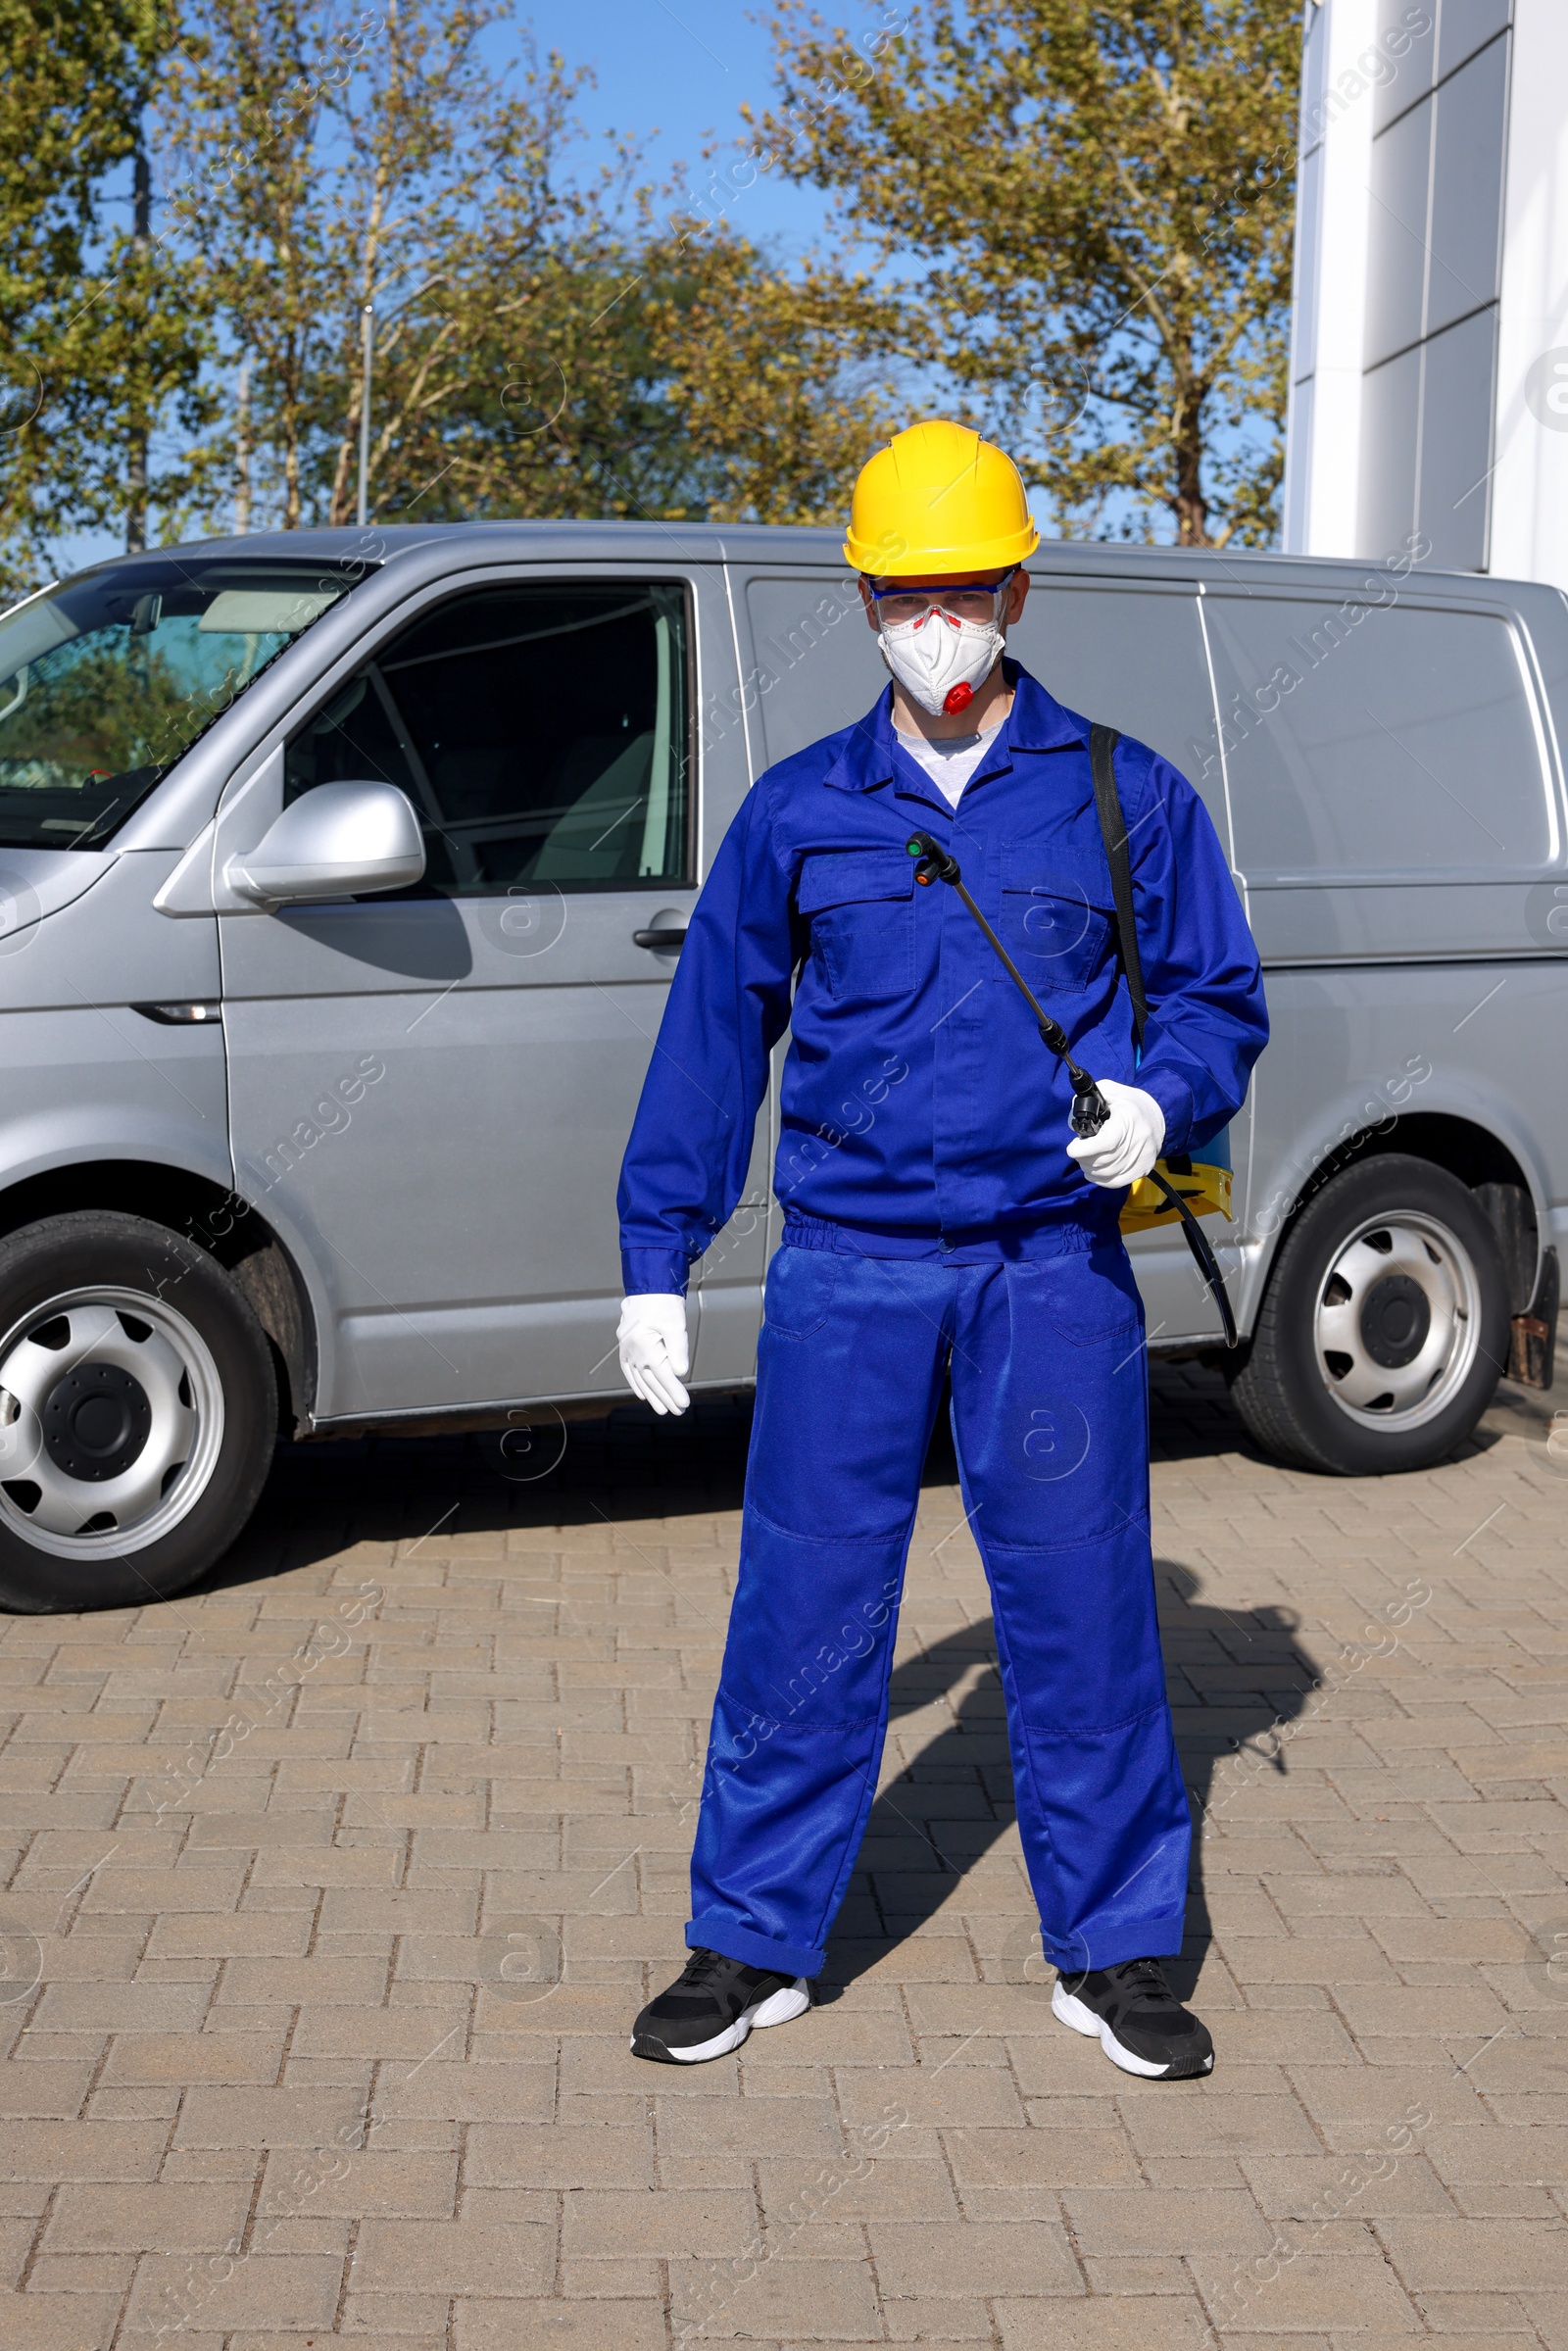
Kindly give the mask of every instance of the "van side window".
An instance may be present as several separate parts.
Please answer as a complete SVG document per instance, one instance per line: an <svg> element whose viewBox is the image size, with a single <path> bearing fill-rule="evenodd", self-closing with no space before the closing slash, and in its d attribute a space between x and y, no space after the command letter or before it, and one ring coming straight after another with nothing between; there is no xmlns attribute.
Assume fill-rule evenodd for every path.
<svg viewBox="0 0 1568 2351"><path fill-rule="evenodd" d="M568 889L627 887L688 878L687 592L678 582L530 581L472 590L434 608L382 647L288 745L284 799L293 800L322 782L376 777L402 787L419 812L427 843L427 886L449 895L493 895L535 880Z"/></svg>
<svg viewBox="0 0 1568 2351"><path fill-rule="evenodd" d="M1250 881L1507 868L1539 864L1549 851L1548 792L1519 646L1503 617L1350 599L1338 603L1220 595L1203 600L1214 659L1238 864Z"/></svg>

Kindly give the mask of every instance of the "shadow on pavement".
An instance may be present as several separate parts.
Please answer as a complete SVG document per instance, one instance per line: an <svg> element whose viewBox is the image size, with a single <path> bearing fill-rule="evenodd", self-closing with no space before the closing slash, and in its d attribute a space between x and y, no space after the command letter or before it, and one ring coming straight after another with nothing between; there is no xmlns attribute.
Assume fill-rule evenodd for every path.
<svg viewBox="0 0 1568 2351"><path fill-rule="evenodd" d="M964 1909L960 1881L991 1850L1012 1818L1012 1785L992 1626L982 1619L895 1668L890 1729L964 1685L954 1718L878 1795L819 1989L825 1999L928 1923L950 1902ZM1211 1804L1222 1813L1263 1771L1287 1772L1289 1726L1309 1706L1318 1671L1296 1641L1297 1620L1273 1604L1240 1613L1203 1602L1200 1579L1182 1565L1155 1558L1159 1610L1181 1764L1194 1807L1195 1832L1184 1949L1168 1972L1180 1997L1189 1996L1211 1936L1199 1827ZM1032 1920L985 1957L987 1980L1050 1982Z"/></svg>
<svg viewBox="0 0 1568 2351"><path fill-rule="evenodd" d="M739 1510L752 1414L749 1396L698 1397L689 1415L661 1421L647 1407L628 1401L601 1418L563 1422L548 1406L508 1432L418 1438L369 1437L281 1446L258 1514L238 1545L196 1590L233 1588L329 1557L350 1543L417 1542L439 1532L472 1534L539 1526L584 1526ZM1250 1448L1216 1372L1155 1366L1152 1379L1154 1457L1196 1459ZM957 1482L945 1411L939 1417L923 1478L927 1486Z"/></svg>
<svg viewBox="0 0 1568 2351"><path fill-rule="evenodd" d="M253 1528L198 1590L234 1589L322 1561L348 1545L548 1525L585 1526L737 1511L741 1502L752 1413L749 1398L701 1399L682 1421L666 1422L631 1403L601 1419L561 1424L545 1413L515 1434L416 1439L371 1438L283 1448ZM962 1687L953 1720L878 1798L822 1984L826 1995L934 1917L957 1892L959 1880L992 1849L1011 1815L1012 1785L990 1620L966 1627L900 1665L894 1675L892 1726ZM1289 1768L1276 1729L1303 1711L1315 1677L1284 1610L1267 1606L1241 1615L1204 1603L1197 1578L1182 1566L1156 1560L1161 1617L1184 1772L1199 1811L1215 1800L1216 1772L1234 1788L1259 1771ZM1194 1460L1250 1449L1217 1374L1199 1367L1153 1367L1151 1433L1155 1460ZM1187 1951L1173 1978L1189 1987L1209 1938L1199 1839L1195 1838ZM998 1964L1016 1980L1045 1981L1038 1940L1020 1929ZM940 1415L923 1478L928 1487L956 1483L946 1413Z"/></svg>

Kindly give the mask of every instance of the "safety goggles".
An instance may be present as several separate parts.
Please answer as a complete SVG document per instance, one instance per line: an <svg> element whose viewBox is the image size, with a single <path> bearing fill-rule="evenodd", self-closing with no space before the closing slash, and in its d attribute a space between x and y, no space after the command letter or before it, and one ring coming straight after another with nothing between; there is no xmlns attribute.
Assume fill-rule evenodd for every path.
<svg viewBox="0 0 1568 2351"><path fill-rule="evenodd" d="M920 618L937 608L958 620L985 623L995 616L996 599L1005 590L1018 567L1014 566L994 584L977 582L926 587L909 587L898 582L881 588L867 584L881 619L888 623L904 623Z"/></svg>

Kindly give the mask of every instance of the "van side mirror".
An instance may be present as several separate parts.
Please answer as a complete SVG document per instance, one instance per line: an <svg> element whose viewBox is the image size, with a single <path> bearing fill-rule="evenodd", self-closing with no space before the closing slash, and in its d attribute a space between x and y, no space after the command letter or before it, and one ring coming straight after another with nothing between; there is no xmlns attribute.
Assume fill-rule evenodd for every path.
<svg viewBox="0 0 1568 2351"><path fill-rule="evenodd" d="M407 887L421 880L425 869L425 853L418 818L406 794L388 782L366 780L318 784L281 811L255 849L229 858L222 877L235 894L263 906L314 904Z"/></svg>

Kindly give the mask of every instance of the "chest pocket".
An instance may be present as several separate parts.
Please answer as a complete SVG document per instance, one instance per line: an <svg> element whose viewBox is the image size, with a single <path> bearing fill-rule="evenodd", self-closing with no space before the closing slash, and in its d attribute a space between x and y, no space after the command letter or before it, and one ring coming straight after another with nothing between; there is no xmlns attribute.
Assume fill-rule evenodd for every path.
<svg viewBox="0 0 1568 2351"><path fill-rule="evenodd" d="M1112 948L1112 904L1108 870L1056 845L1003 844L1002 860L1002 916L999 934L1032 989L1084 991ZM1006 984L1006 974L998 966L996 976Z"/></svg>
<svg viewBox="0 0 1568 2351"><path fill-rule="evenodd" d="M812 955L831 996L842 1001L874 1002L898 998L911 992L915 980L914 867L902 850L817 853L807 857L796 893L799 911L809 923Z"/></svg>

